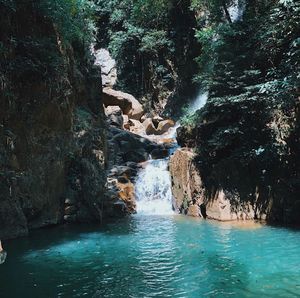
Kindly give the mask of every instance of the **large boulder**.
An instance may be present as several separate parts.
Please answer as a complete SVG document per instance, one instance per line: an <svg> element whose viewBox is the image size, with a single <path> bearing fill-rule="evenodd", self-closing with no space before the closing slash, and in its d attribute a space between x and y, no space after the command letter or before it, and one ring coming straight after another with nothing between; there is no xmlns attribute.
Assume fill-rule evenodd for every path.
<svg viewBox="0 0 300 298"><path fill-rule="evenodd" d="M129 130L132 132L141 136L145 136L146 132L145 133L145 128L144 126L140 121L132 119L129 119L128 123L129 125Z"/></svg>
<svg viewBox="0 0 300 298"><path fill-rule="evenodd" d="M143 124L145 131L147 135L156 135L157 133L157 131L152 121L152 118L148 118L144 120Z"/></svg>
<svg viewBox="0 0 300 298"><path fill-rule="evenodd" d="M167 132L170 128L175 126L175 122L172 120L168 119L166 120L161 121L158 123L157 130L157 134L163 134Z"/></svg>
<svg viewBox="0 0 300 298"><path fill-rule="evenodd" d="M92 51L95 57L95 65L100 66L101 70L102 86L105 87L110 87L112 88L115 84L117 80L117 75L116 62L110 55L109 51L105 49L94 50L92 47Z"/></svg>
<svg viewBox="0 0 300 298"><path fill-rule="evenodd" d="M103 102L105 106L119 106L124 114L128 116L131 119L141 120L140 119L144 113L144 111L142 105L131 95L127 93L121 91L117 91L110 88L104 88L103 91Z"/></svg>
<svg viewBox="0 0 300 298"><path fill-rule="evenodd" d="M241 220L245 220L252 219L256 218L254 209L253 205L249 202L242 202L238 196L231 192L227 192L222 189L220 189L213 195L211 199L207 201L206 206L206 214L207 218L214 219L222 221ZM264 219L263 214L260 214L259 218Z"/></svg>
<svg viewBox="0 0 300 298"><path fill-rule="evenodd" d="M186 214L191 214L188 210L192 207L198 210L192 212L192 216L205 216L205 214L201 214L200 206L204 203L204 191L201 178L197 171L193 161L195 154L187 148L183 148L176 151L174 155L172 155L170 160L169 167L172 181L173 203L173 208L181 213Z"/></svg>
<svg viewBox="0 0 300 298"><path fill-rule="evenodd" d="M127 162L134 162L139 163L147 160L151 151L157 147L158 145L154 143L149 140L138 135L125 130L122 130L112 126L109 129L109 133L108 137L109 141L108 143L109 147L109 156L108 154L109 162L109 167L113 167L115 165L121 165Z"/></svg>
<svg viewBox="0 0 300 298"><path fill-rule="evenodd" d="M109 106L105 108L105 115L106 115L108 119L108 123L111 125L121 128L123 128L123 123L124 123L122 110L117 106Z"/></svg>
<svg viewBox="0 0 300 298"><path fill-rule="evenodd" d="M221 188L216 190L209 189L204 185L203 180L196 166L194 159L196 155L189 149L184 148L177 150L170 160L170 164L169 166L172 180L173 204L174 209L184 214L192 216L196 216L223 221L238 220L266 219L266 214L261 209L258 203L252 201L242 200L236 192L222 189Z"/></svg>

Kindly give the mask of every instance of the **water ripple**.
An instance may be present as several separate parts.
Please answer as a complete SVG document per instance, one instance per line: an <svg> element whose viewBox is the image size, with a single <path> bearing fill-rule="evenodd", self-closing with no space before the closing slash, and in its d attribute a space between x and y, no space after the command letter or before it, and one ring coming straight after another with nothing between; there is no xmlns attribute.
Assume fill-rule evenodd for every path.
<svg viewBox="0 0 300 298"><path fill-rule="evenodd" d="M300 231L257 225L250 229L245 229L234 225L214 223L178 216L134 216L133 218L109 225L101 231L98 228L78 231L78 226L64 232L53 229L45 233L35 232L28 241L20 239L7 243L9 257L4 265L0 267L1 284L0 297L45 297L45 292L47 297L144 297L300 297L300 261L299 257Z"/></svg>

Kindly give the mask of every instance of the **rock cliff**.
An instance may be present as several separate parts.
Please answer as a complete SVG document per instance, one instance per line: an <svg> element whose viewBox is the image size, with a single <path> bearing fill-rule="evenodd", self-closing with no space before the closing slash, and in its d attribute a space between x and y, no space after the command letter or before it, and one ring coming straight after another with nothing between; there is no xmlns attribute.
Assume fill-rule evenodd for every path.
<svg viewBox="0 0 300 298"><path fill-rule="evenodd" d="M290 224L299 224L300 213L298 196L299 190L299 163L297 153L299 149L299 125L299 109L297 101L280 98L271 100L266 96L252 97L241 95L236 97L224 98L211 98L203 109L198 112L197 120L195 125L181 127L178 131L178 141L183 146L187 146L196 150L192 163L194 168L187 166L180 169L181 172L188 172L184 175L198 175L202 183L196 189L196 193L202 191L203 196L200 200L192 193L187 195L187 203L183 209L181 203L178 209L186 213L190 205L205 206L207 217L222 220L245 219L265 219L271 222L278 222ZM191 159L190 153L177 152L172 158L171 169L176 190L180 187L180 196L174 191L177 201L183 195L186 178L181 178L173 165L180 156L181 160Z"/></svg>
<svg viewBox="0 0 300 298"><path fill-rule="evenodd" d="M26 234L32 229L65 221L82 221L99 220L103 216L102 203L106 180L105 176L106 156L105 126L101 102L101 82L99 70L94 67L91 59L82 45L73 46L63 42L53 22L36 9L34 2L21 2L13 7L0 3L0 11L2 16L0 22L1 29L0 36L1 51L0 82L0 238L9 238Z"/></svg>

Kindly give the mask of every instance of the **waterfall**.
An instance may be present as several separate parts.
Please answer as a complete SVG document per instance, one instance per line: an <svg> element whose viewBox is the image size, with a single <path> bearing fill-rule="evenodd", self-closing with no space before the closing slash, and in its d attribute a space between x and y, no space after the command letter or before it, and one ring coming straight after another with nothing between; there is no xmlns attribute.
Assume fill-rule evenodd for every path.
<svg viewBox="0 0 300 298"><path fill-rule="evenodd" d="M203 107L206 103L208 98L208 92L200 92L198 96L196 98L191 104L188 110L188 113L191 114L192 114Z"/></svg>
<svg viewBox="0 0 300 298"><path fill-rule="evenodd" d="M137 214L145 214L164 215L173 214L172 205L172 201L171 182L170 175L168 169L168 163L169 159L162 159L158 160L149 160L144 169L141 170L135 185L135 190L137 206Z"/></svg>
<svg viewBox="0 0 300 298"><path fill-rule="evenodd" d="M168 169L169 158L161 159L155 160L151 159L146 163L144 168L140 170L138 177L135 183L136 208L137 214L150 215L167 215L174 214L172 207L172 195L171 178ZM188 109L188 113L191 114L200 109L206 104L208 97L208 92L200 92ZM174 146L169 151L171 155L178 147L176 140L176 130L180 125L178 122L174 127L170 128L168 132L160 137L163 139L174 139Z"/></svg>
<svg viewBox="0 0 300 298"><path fill-rule="evenodd" d="M243 15L246 7L246 5L245 1L241 0L234 0L234 2L228 9L232 22L234 22L242 20Z"/></svg>

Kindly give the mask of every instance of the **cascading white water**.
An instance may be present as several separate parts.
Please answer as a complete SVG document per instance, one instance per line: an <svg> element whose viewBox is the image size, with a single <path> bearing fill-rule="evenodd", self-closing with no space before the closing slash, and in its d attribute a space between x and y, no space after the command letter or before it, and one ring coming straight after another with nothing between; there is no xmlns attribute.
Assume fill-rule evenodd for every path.
<svg viewBox="0 0 300 298"><path fill-rule="evenodd" d="M198 96L196 98L191 104L188 110L188 113L191 114L192 114L203 107L206 103L208 98L208 92L200 92Z"/></svg>
<svg viewBox="0 0 300 298"><path fill-rule="evenodd" d="M159 160L149 160L145 168L140 171L138 178L135 185L135 191L137 203L137 213L139 214L164 215L173 214L172 205L172 200L171 183L170 174L168 170L168 159L163 159Z"/></svg>
<svg viewBox="0 0 300 298"><path fill-rule="evenodd" d="M231 17L232 22L240 21L242 19L246 6L246 5L245 1L241 0L234 0L233 4L229 7L228 12L229 10L230 19Z"/></svg>
<svg viewBox="0 0 300 298"><path fill-rule="evenodd" d="M149 160L144 168L140 171L137 179L135 183L136 209L138 214L149 215L169 215L175 213L172 209L172 202L171 179L168 167L169 158L164 159L154 160ZM188 113L192 114L203 107L206 103L208 98L208 92L200 92L199 94L189 107ZM170 154L177 148L176 143L176 130L180 125L178 122L174 127L170 128L168 132L161 136L162 139L174 139L174 148L170 150Z"/></svg>

